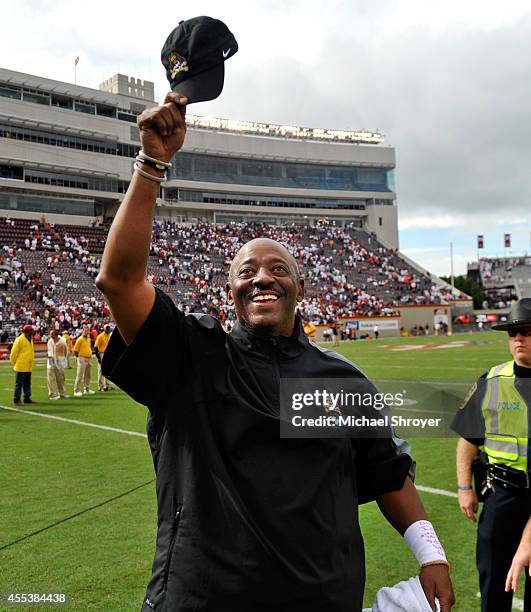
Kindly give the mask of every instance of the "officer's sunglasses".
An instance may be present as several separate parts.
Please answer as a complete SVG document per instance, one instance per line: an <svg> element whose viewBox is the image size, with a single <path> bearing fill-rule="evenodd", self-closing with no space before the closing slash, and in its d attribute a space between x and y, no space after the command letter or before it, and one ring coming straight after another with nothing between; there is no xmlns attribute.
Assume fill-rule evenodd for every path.
<svg viewBox="0 0 531 612"><path fill-rule="evenodd" d="M514 338L519 334L525 337L530 337L531 335L531 325L530 327L516 328L515 328L508 330L508 334L510 338Z"/></svg>

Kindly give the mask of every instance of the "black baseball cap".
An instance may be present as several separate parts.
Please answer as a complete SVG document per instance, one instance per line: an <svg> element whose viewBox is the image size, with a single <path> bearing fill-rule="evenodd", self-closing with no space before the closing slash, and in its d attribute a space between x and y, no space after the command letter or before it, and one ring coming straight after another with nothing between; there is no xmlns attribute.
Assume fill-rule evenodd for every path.
<svg viewBox="0 0 531 612"><path fill-rule="evenodd" d="M531 298L522 298L511 307L510 313L507 321L503 323L492 325L491 329L499 331L508 331L514 328L531 326Z"/></svg>
<svg viewBox="0 0 531 612"><path fill-rule="evenodd" d="M161 57L171 89L187 97L190 103L211 100L219 96L223 88L224 80L224 62L238 51L238 45L234 36L222 21L206 16L200 16L181 22L169 35L162 49Z"/></svg>

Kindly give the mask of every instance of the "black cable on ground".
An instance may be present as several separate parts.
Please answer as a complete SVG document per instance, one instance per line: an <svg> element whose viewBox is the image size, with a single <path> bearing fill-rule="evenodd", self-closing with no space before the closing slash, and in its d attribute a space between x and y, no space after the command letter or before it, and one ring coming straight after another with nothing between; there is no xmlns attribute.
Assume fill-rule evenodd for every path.
<svg viewBox="0 0 531 612"><path fill-rule="evenodd" d="M41 533L93 510L97 509L107 504L124 497L154 482L154 478L129 490L90 507L87 508L69 516L54 522L42 528L31 533L16 539L4 545L0 546L0 552L19 543L35 536Z"/></svg>

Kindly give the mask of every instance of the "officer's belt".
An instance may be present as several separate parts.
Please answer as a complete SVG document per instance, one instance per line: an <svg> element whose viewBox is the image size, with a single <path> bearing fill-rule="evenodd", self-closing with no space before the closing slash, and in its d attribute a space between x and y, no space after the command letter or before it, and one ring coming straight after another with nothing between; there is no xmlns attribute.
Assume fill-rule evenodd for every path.
<svg viewBox="0 0 531 612"><path fill-rule="evenodd" d="M527 472L515 469L503 464L491 464L489 463L487 467L488 475L492 480L494 484L508 490L529 490L530 488L529 476Z"/></svg>

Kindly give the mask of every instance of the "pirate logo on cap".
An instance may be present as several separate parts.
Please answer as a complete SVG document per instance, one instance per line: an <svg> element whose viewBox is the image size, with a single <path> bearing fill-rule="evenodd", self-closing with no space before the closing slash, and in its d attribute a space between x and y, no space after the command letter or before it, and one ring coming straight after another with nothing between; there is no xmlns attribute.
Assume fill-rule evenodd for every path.
<svg viewBox="0 0 531 612"><path fill-rule="evenodd" d="M189 70L189 67L186 59L174 51L172 51L168 56L169 67L168 68L172 79L175 79L177 75L181 72L185 72Z"/></svg>

